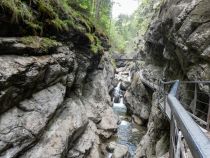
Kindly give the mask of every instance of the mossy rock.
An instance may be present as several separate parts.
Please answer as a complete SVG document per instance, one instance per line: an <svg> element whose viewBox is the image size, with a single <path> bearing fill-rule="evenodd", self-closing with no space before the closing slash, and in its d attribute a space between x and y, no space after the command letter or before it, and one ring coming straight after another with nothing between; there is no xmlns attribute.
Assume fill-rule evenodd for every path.
<svg viewBox="0 0 210 158"><path fill-rule="evenodd" d="M57 47L62 45L61 43L56 41L57 40L53 40L49 38L41 38L37 36L27 36L29 37L24 37L20 38L20 42L27 46L28 47L35 48L39 48L43 50L43 51L47 51L48 49Z"/></svg>
<svg viewBox="0 0 210 158"><path fill-rule="evenodd" d="M55 36L56 39L61 41L65 40L80 41L85 41L77 39L80 38L87 37L87 45L92 53L97 53L102 51L101 41L99 40L99 36L106 36L97 30L91 20L80 12L74 9L71 2L67 0L32 0L28 1L24 0L0 0L0 13L4 14L7 19L2 21L9 21L10 25L14 25L14 27L11 26L10 28L18 28L17 35L20 36L31 36L22 38L22 42L30 43L31 46L38 46L40 39L34 36L43 36L48 37ZM55 41L43 38L40 46L43 50L47 50L49 45L51 47L57 44ZM12 31L12 35L9 36L14 36L15 31ZM8 30L4 30L4 32L10 32L9 28ZM74 44L79 46L79 43ZM5 25L9 25L6 22ZM4 29L8 29L5 26Z"/></svg>
<svg viewBox="0 0 210 158"><path fill-rule="evenodd" d="M5 54L9 55L8 54L27 55L36 55L34 56L41 55L51 54L55 53L58 47L62 46L62 44L61 43L51 39L47 38L43 38L35 36L27 36L29 37L25 37L15 38L16 37L10 38L0 38L0 53L1 55Z"/></svg>

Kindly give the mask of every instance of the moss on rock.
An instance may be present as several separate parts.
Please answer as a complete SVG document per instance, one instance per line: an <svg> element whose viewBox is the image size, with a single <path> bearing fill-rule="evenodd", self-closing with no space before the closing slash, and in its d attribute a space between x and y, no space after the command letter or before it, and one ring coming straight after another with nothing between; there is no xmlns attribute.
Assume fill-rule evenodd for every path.
<svg viewBox="0 0 210 158"><path fill-rule="evenodd" d="M23 36L27 35L32 36L46 36L48 37L53 36L57 36L62 37L59 35L65 36L69 32L73 32L79 36L83 33L89 41L89 47L92 52L96 53L102 50L101 42L98 37L98 33L94 32L96 31L94 24L82 13L74 9L72 6L73 3L68 0L32 0L28 1L24 0L0 0L0 12L6 15L7 19L9 19L11 24L19 27L22 31ZM35 46L37 44L37 40L31 37L25 37L27 38L22 40L25 42L31 41Z"/></svg>
<svg viewBox="0 0 210 158"><path fill-rule="evenodd" d="M53 40L48 38L41 38L37 36L27 36L29 37L24 37L20 38L20 42L29 47L34 48L38 48L42 50L44 52L48 51L51 48L55 48L62 45L61 43L56 41L57 40Z"/></svg>

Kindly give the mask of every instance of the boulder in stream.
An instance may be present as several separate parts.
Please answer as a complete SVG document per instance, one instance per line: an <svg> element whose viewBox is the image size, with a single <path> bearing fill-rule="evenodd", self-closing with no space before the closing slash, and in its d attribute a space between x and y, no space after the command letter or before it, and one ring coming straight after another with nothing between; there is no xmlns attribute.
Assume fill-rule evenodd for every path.
<svg viewBox="0 0 210 158"><path fill-rule="evenodd" d="M112 156L112 158L129 158L130 156L130 154L128 150L128 147L124 145L115 143L116 142L110 142L107 147L107 150L113 153Z"/></svg>

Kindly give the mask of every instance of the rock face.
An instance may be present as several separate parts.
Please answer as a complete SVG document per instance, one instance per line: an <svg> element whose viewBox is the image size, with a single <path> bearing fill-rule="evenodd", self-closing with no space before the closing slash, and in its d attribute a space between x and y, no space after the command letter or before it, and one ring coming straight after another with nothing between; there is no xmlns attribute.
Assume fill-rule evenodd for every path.
<svg viewBox="0 0 210 158"><path fill-rule="evenodd" d="M118 119L111 108L109 92L112 88L111 81L114 74L109 53L103 51L109 49L108 41L106 36L98 32L93 23L77 9L73 9L72 3L65 1L38 1L24 2L0 1L0 12L1 16L0 25L1 31L0 36L0 158L58 158L62 157L75 158L79 158L86 157L91 158L102 157L99 146L101 143L101 137L108 138L116 131Z"/></svg>
<svg viewBox="0 0 210 158"><path fill-rule="evenodd" d="M209 47L210 35L209 30L210 22L210 11L209 0L166 0L160 3L162 3L159 9L154 16L148 30L145 35L145 46L144 50L139 50L143 53L142 57L146 64L139 69L144 69L144 74L147 79L157 83L158 79L173 80L177 79L184 80L210 80L209 54ZM151 111L150 109L149 121L147 125L148 129L147 133L140 143L137 151L136 152L136 157L162 157L166 152L169 136L167 135L169 126L166 120L164 120L158 108L155 99L157 97L154 93ZM180 100L189 105L192 103L183 99L185 98L193 99L189 92L185 92L180 94ZM205 93L210 90L206 85L200 84L198 86L198 91ZM191 86L181 85L180 87L185 90L195 90ZM129 93L130 89L127 93L128 102L132 95L138 94L136 91L135 94ZM206 98L203 96L198 96L199 100L206 102ZM132 107L133 113L140 108ZM207 107L202 106L203 109L207 109ZM140 94L138 98L143 98ZM145 94L142 91L141 94ZM185 107L189 109L191 107ZM139 115L140 111L138 111Z"/></svg>
<svg viewBox="0 0 210 158"><path fill-rule="evenodd" d="M85 130L88 123L88 120L83 109L84 109L83 104L79 104L77 103L77 99L71 98L66 100L63 106L64 109L55 120L51 126L49 128L43 135L40 141L33 148L28 151L22 156L21 157L25 158L29 157L34 158L45 158L50 157L55 158L66 157L67 154L74 142Z"/></svg>
<svg viewBox="0 0 210 158"><path fill-rule="evenodd" d="M135 73L133 78L132 81L131 85L124 95L125 99L125 103L129 111L134 114L140 117L142 120L147 121L149 118L151 106L150 105L150 101L149 94L146 89L142 82L141 83L139 72Z"/></svg>
<svg viewBox="0 0 210 158"><path fill-rule="evenodd" d="M64 52L59 52L59 47L55 54L50 55L34 56L28 56L8 55L4 55L0 56L0 78L1 76L0 85L1 88L0 93L0 103L1 107L0 113L4 112L13 106L18 104L23 99L31 96L32 94L58 82L60 82L70 74L74 74L76 69L75 61L76 57L74 53L70 51L68 47L65 47L66 51Z"/></svg>
<svg viewBox="0 0 210 158"><path fill-rule="evenodd" d="M171 79L176 79L178 78L187 80L205 80L209 79L209 65L208 67L209 60L208 56L209 52L209 43L210 39L209 28L209 17L210 11L209 0L195 0L191 1L185 0L177 1L179 0L167 0L161 7L159 14L153 21L146 35L147 55L147 59L150 59L150 63L153 62L160 65L162 63L162 66L165 67L164 76ZM200 67L204 71L197 72ZM159 62L164 60L165 62Z"/></svg>
<svg viewBox="0 0 210 158"><path fill-rule="evenodd" d="M16 37L10 38L5 37L0 39L0 48L1 52L0 61L0 138L0 158L13 158L17 157L24 158L47 158L51 157L58 158L62 157L75 158L89 157L90 158L103 157L100 150L101 138L108 138L116 131L117 127L118 118L114 113L111 107L111 99L108 92L112 89L111 81L114 76L114 70L111 63L111 59L108 52L104 52L104 55L91 53L89 49L78 49L74 47L67 46L66 44L53 41L52 46L46 48L37 43L36 47L27 43L23 44L21 39ZM40 37L29 37L37 40L36 42L42 42L47 39Z"/></svg>
<svg viewBox="0 0 210 158"><path fill-rule="evenodd" d="M61 108L62 102L63 102L66 89L62 84L59 83L53 86L36 93L29 99L22 101L18 106L11 109L5 113L0 116L0 144L1 157L13 157L17 155L23 150L37 141L39 137L43 132L48 124L52 119L58 109Z"/></svg>
<svg viewBox="0 0 210 158"><path fill-rule="evenodd" d="M147 125L147 132L141 141L137 148L135 157L138 158L144 157L153 158L160 157L164 155L168 150L169 144L169 124L165 119L162 113L158 107L157 93L154 93L153 95L153 99L152 104L151 113L149 117L149 121Z"/></svg>
<svg viewBox="0 0 210 158"><path fill-rule="evenodd" d="M114 142L111 142L107 147L107 149L113 153L112 156L112 158L129 158L130 156L128 149L128 147L124 145L118 144Z"/></svg>

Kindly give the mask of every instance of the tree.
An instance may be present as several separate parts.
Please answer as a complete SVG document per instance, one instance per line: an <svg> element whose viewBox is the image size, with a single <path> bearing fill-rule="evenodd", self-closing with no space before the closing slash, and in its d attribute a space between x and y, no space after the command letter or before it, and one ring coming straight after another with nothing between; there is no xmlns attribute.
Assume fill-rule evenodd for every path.
<svg viewBox="0 0 210 158"><path fill-rule="evenodd" d="M111 13L112 5L111 0L75 0L72 2L72 0L69 2L71 3L75 6L77 5L78 6L83 10L84 10L85 16L88 16L85 14L89 14L91 16L89 16L96 25L101 28L102 29L99 29L104 31L102 32L109 33L110 25L111 16L112 12Z"/></svg>

